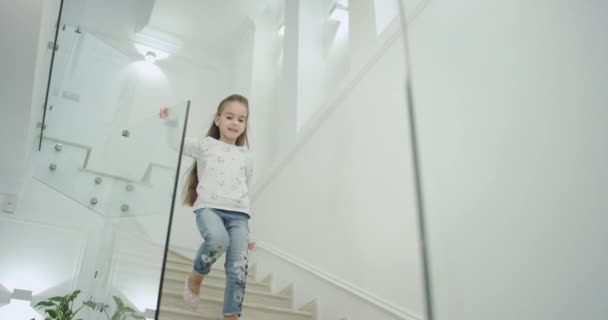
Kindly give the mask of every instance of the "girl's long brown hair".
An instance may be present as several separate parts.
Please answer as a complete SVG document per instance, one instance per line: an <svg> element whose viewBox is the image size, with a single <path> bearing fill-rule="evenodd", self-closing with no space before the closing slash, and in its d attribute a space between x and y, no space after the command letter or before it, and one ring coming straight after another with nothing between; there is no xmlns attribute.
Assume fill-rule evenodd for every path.
<svg viewBox="0 0 608 320"><path fill-rule="evenodd" d="M225 105L229 102L240 102L247 108L247 116L245 129L241 135L237 139L235 143L238 146L249 146L247 133L249 113L249 106L247 98L241 95L233 94L223 99L219 104L213 120L207 134L207 136L220 140L220 129L215 123L215 118L220 116L225 109ZM189 170L187 179L185 184L183 196L183 204L192 207L198 196L196 190L199 182L198 177L197 162L195 161Z"/></svg>

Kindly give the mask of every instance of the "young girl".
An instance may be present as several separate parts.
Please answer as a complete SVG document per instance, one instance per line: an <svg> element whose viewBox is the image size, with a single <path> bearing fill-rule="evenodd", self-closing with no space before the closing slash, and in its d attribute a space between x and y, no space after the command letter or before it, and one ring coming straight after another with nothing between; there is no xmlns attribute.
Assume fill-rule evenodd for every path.
<svg viewBox="0 0 608 320"><path fill-rule="evenodd" d="M239 95L231 95L222 100L219 105L212 124L205 138L185 138L182 154L196 159L186 183L184 203L193 207L196 218L196 222L204 241L200 247L193 262L193 271L185 281L184 288L184 299L188 305L196 306L199 302L200 287L205 275L209 273L212 265L222 254L226 253L225 265L226 279L223 310L225 319L239 319L244 298L248 264L248 250L253 250L255 243L249 241L249 222L250 217L249 198L249 190L252 174L252 163L248 148L247 128L248 116L248 99ZM160 109L160 117L166 119L169 126L175 127L177 122L175 117L167 106Z"/></svg>

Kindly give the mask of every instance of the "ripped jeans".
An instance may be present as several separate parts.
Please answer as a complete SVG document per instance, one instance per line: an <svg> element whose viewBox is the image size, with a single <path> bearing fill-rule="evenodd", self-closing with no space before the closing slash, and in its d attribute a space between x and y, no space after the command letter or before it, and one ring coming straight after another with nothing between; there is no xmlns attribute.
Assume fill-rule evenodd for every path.
<svg viewBox="0 0 608 320"><path fill-rule="evenodd" d="M223 312L225 316L240 315L244 298L248 265L248 239L249 233L248 222L249 216L240 212L208 208L195 210L197 225L204 241L198 251L193 263L194 272L201 275L209 274L212 265L222 254L226 253L225 265L226 281Z"/></svg>

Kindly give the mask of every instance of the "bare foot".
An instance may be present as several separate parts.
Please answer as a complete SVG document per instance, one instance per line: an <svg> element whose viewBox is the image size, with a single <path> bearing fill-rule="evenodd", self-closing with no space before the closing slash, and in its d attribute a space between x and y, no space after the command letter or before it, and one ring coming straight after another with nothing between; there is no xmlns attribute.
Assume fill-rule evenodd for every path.
<svg viewBox="0 0 608 320"><path fill-rule="evenodd" d="M203 280L204 277L200 275L192 274L191 274L188 279L188 287L191 292L196 295L199 295L200 291L201 284Z"/></svg>

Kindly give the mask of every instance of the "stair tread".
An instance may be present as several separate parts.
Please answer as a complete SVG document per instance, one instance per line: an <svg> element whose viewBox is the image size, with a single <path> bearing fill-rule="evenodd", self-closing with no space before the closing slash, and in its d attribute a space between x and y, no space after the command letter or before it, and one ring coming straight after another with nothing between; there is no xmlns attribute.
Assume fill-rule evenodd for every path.
<svg viewBox="0 0 608 320"><path fill-rule="evenodd" d="M255 303L243 302L243 308L248 308L257 309L276 312L281 313L285 313L295 315L310 316L314 313L303 311L297 310L293 310L288 308L284 308ZM179 308L175 306L171 306L161 303L161 310L178 310L185 314L192 315L198 315L194 311L184 310ZM202 301L214 302L218 303L223 304L223 299L205 297L201 297Z"/></svg>
<svg viewBox="0 0 608 320"><path fill-rule="evenodd" d="M218 279L225 279L225 274L210 273L204 276L206 277ZM184 272L185 277L188 273L189 272L178 268L174 268L171 266L166 266L165 271L166 272L167 270L179 272ZM167 279L183 281L183 278L174 276L170 274L165 274L164 278ZM265 286L269 286L269 282L260 281L253 279L247 281L254 283Z"/></svg>
<svg viewBox="0 0 608 320"><path fill-rule="evenodd" d="M269 297L288 300L289 296L277 294L261 291L250 289L246 289L246 293L249 294L255 294ZM174 295L182 296L182 292L179 290L171 289L163 289L163 294ZM224 290L224 286L217 285L213 284L206 284L205 286L217 288Z"/></svg>
<svg viewBox="0 0 608 320"><path fill-rule="evenodd" d="M167 259L166 267L169 267L169 263L178 264L178 265L192 269L193 262L192 264L191 260L190 262L182 261L177 261L169 259ZM218 266L214 265L210 268L215 271L223 272L226 270L222 267L224 266Z"/></svg>
<svg viewBox="0 0 608 320"><path fill-rule="evenodd" d="M167 256L167 266L169 262L191 268L193 263L191 258L188 258L179 254L169 250L169 254ZM212 266L212 270L222 271L223 273L224 269L223 264L217 264L217 263ZM257 267L255 263L253 263L249 265L249 269L253 271L255 271Z"/></svg>
<svg viewBox="0 0 608 320"><path fill-rule="evenodd" d="M218 314L202 311L196 311L196 312L182 309L178 307L165 305L166 304L161 304L160 311L161 314L166 313L171 313L181 315L190 316L203 317L203 319L209 318L214 319L219 319L217 320L223 319L223 317L216 315Z"/></svg>

